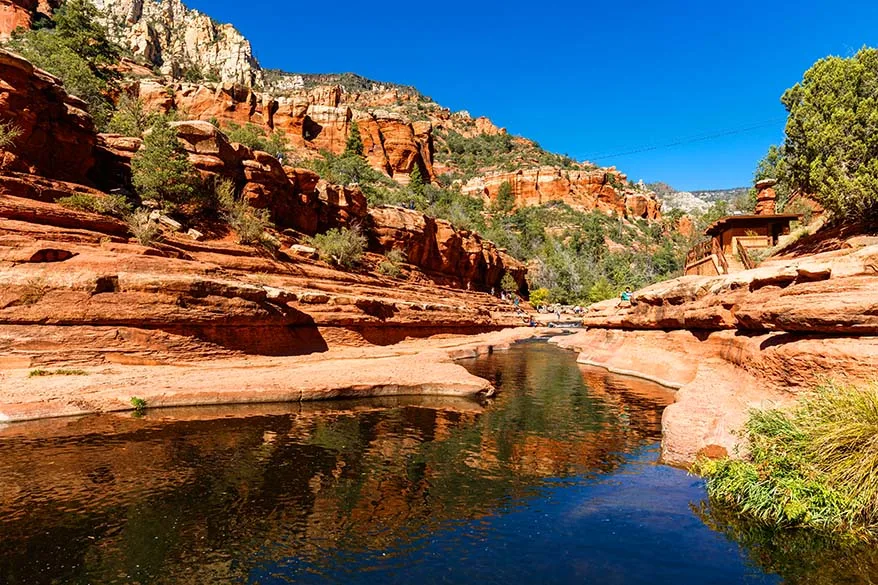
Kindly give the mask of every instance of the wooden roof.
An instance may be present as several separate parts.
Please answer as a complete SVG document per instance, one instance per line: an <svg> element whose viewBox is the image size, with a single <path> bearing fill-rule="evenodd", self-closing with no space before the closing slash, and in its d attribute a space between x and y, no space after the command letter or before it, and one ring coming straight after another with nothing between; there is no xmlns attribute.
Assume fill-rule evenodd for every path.
<svg viewBox="0 0 878 585"><path fill-rule="evenodd" d="M748 215L734 215L722 217L711 224L706 228L704 233L707 235L718 235L729 228L740 227L735 224L744 224L747 226L762 225L767 226L779 223L787 223L801 219L802 214L780 214L760 215L750 214Z"/></svg>

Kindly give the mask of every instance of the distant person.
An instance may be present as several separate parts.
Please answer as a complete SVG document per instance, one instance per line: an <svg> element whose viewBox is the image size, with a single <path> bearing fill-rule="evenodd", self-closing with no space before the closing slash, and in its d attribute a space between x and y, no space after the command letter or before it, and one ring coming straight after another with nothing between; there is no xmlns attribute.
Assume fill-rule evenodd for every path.
<svg viewBox="0 0 878 585"><path fill-rule="evenodd" d="M630 287L626 287L625 291L621 292L620 299L619 307L624 303L628 303L629 305L633 305L633 298L632 293Z"/></svg>

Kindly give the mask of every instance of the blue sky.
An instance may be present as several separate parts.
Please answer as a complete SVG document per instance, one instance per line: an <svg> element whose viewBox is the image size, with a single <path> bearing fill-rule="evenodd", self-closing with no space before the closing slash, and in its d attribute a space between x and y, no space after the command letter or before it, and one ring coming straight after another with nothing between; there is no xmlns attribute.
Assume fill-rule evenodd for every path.
<svg viewBox="0 0 878 585"><path fill-rule="evenodd" d="M770 144L782 142L785 113L778 99L814 61L829 54L848 56L864 45L878 46L878 4L875 0L797 1L657 1L557 2L446 0L442 2L383 3L342 0L331 3L294 3L278 0L187 0L187 4L235 26L249 38L262 65L297 72L353 72L375 79L413 85L446 107L488 117L511 132L534 139L547 149L621 169L633 179L662 180L682 190L725 188L749 184L754 166ZM712 140L595 160L600 155L614 155L700 136L756 126L764 126Z"/></svg>

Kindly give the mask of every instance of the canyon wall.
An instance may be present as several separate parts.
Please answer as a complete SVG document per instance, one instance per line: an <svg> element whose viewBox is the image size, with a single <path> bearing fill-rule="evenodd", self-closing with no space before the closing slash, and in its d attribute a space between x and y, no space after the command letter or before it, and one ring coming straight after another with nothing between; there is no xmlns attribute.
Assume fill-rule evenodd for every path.
<svg viewBox="0 0 878 585"><path fill-rule="evenodd" d="M466 194L482 198L489 202L495 201L504 182L510 186L516 207L538 206L553 202L562 202L577 210L587 211L596 210L608 213L614 213L625 217L661 220L661 203L654 193L626 187L627 177L616 169L568 170L550 166L545 166L509 172L494 172L469 180L461 190Z"/></svg>
<svg viewBox="0 0 878 585"><path fill-rule="evenodd" d="M635 293L633 303L610 300L590 306L582 320L588 330L560 342L581 352L579 362L647 378L679 388L676 402L667 408L664 417L663 459L670 464L689 465L700 455L734 454L740 446L737 434L751 408L772 408L793 402L797 396L829 378L854 384L874 379L878 366L878 236L854 236L838 240L831 250L816 254L773 258L756 269L717 277L686 276L651 286Z"/></svg>

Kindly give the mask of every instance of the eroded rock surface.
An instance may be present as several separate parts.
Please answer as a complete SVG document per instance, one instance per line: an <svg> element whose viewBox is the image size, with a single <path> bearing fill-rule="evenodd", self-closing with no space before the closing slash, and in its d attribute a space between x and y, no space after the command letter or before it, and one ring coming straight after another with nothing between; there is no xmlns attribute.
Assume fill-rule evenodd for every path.
<svg viewBox="0 0 878 585"><path fill-rule="evenodd" d="M836 379L855 384L873 379L878 371L878 245L871 238L853 237L836 242L836 249L816 254L772 259L753 270L717 277L688 276L653 285L635 293L633 305L614 299L590 306L583 319L588 330L559 342L580 352L580 362L606 367L617 372L646 377L679 388L676 402L667 408L664 417L663 459L670 464L689 465L701 454L733 454L740 447L737 434L750 409L783 406L825 380Z"/></svg>

